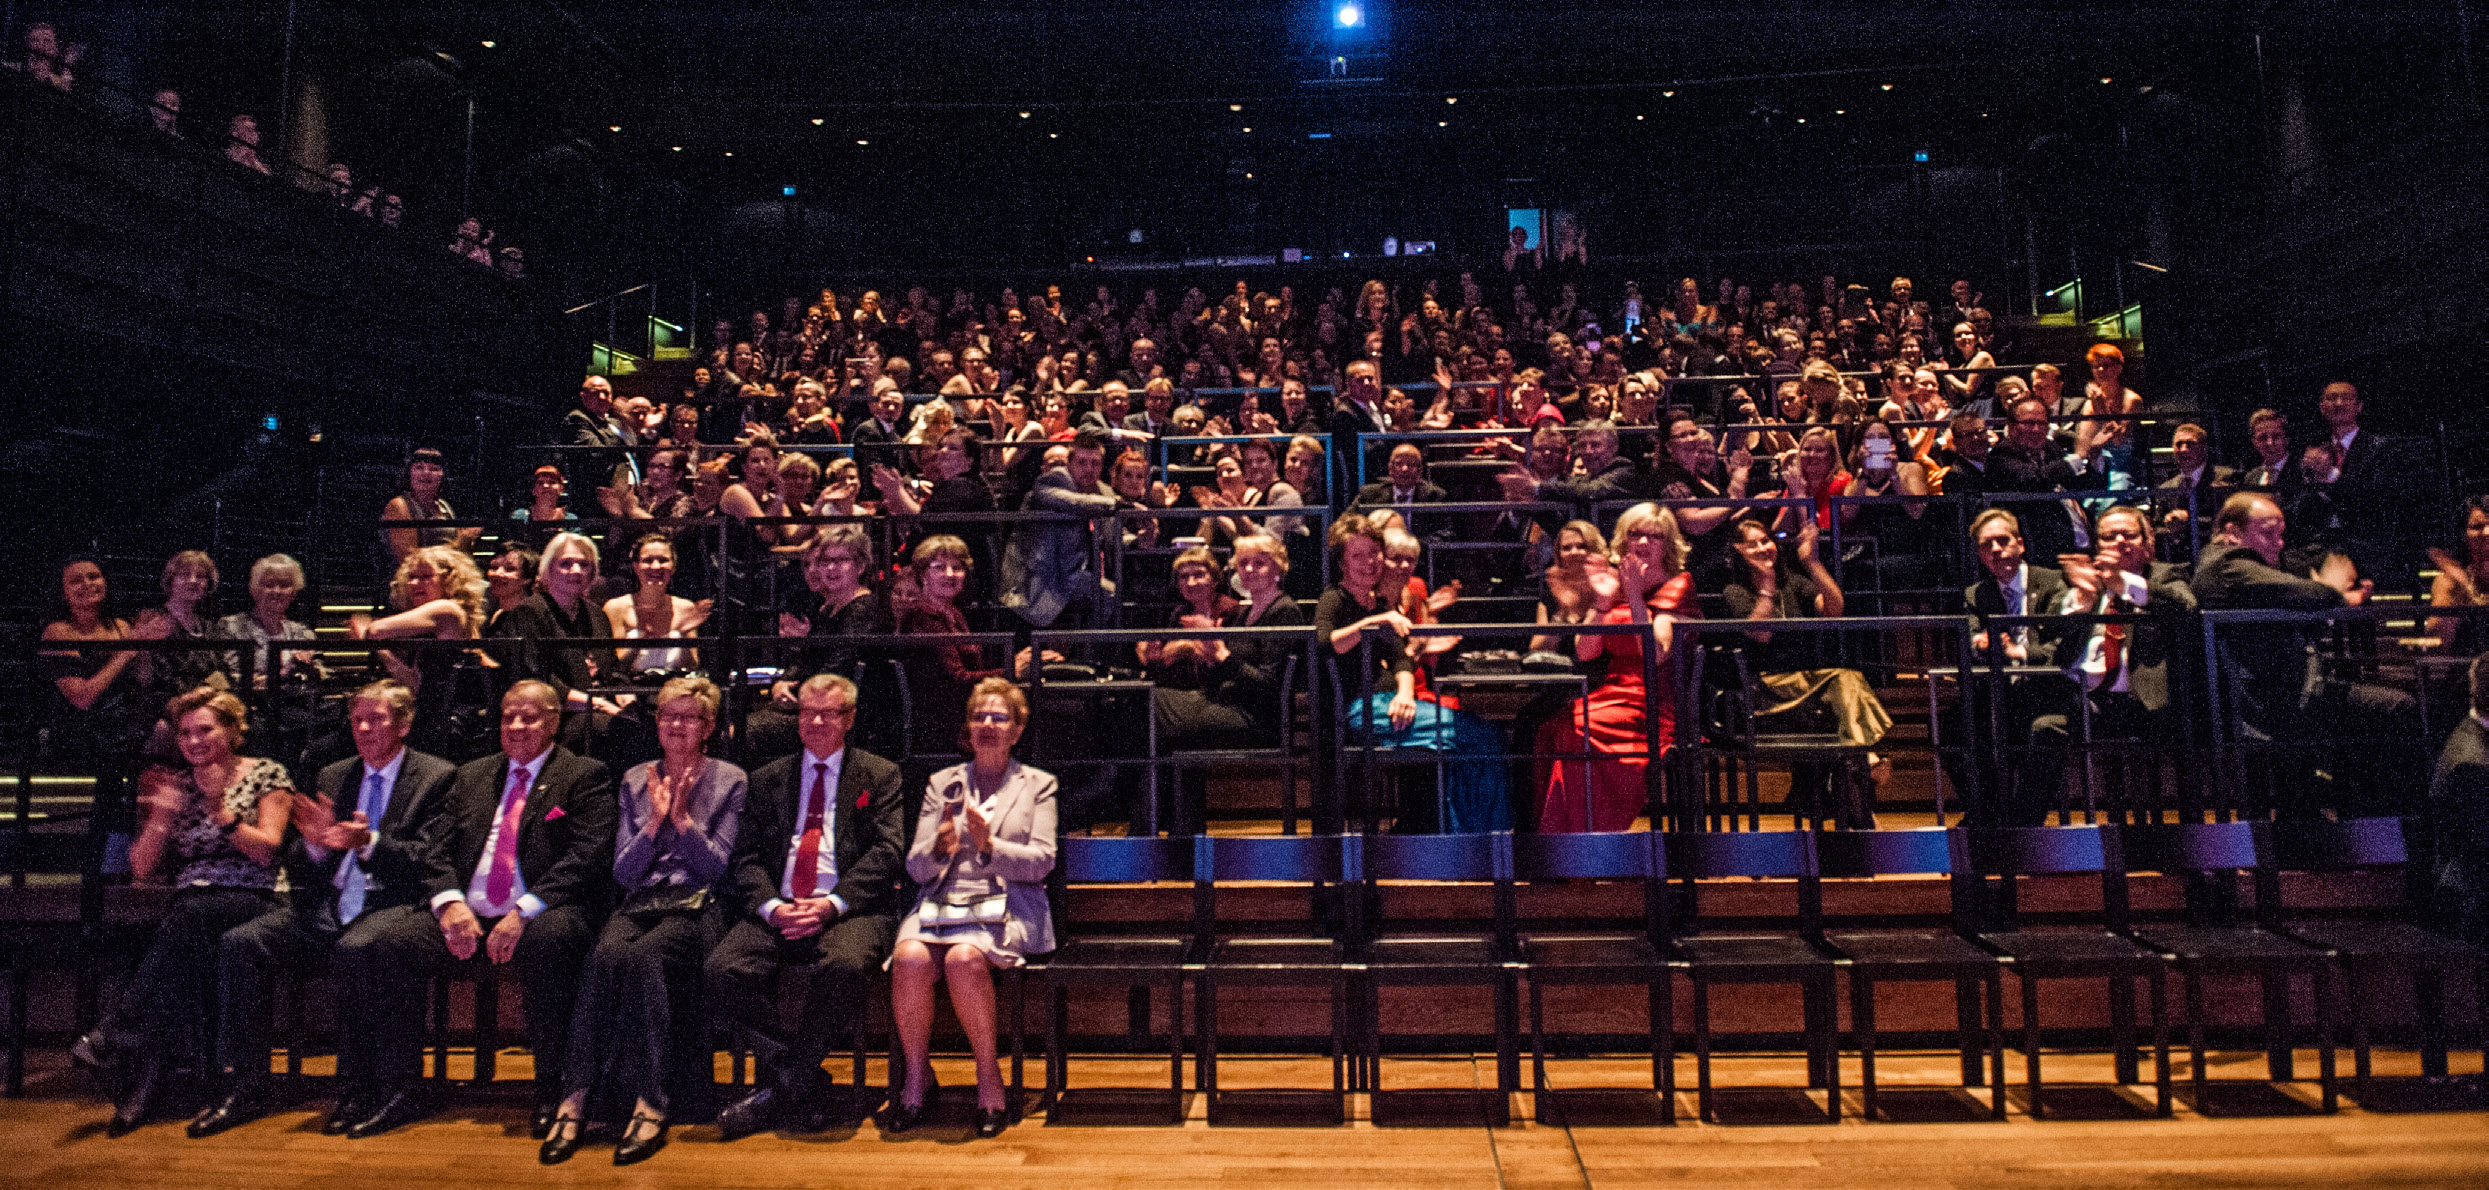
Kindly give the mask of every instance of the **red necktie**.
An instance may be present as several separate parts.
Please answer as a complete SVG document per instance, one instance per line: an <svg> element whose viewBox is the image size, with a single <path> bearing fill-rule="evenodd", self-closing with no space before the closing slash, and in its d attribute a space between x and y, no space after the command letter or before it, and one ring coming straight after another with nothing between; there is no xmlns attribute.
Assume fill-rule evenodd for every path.
<svg viewBox="0 0 2489 1190"><path fill-rule="evenodd" d="M485 884L486 899L493 906L507 906L517 875L518 844L528 789L527 772L523 767L514 766L509 787L505 792L499 819L498 833Z"/></svg>
<svg viewBox="0 0 2489 1190"><path fill-rule="evenodd" d="M2104 665L2102 684L2105 688L2114 686L2123 663L2123 650L2127 633L2128 625L2122 622L2114 622L2103 625L2103 647L2102 654ZM2116 612L2120 610L2118 600L2112 597L2103 602L2103 611Z"/></svg>
<svg viewBox="0 0 2489 1190"><path fill-rule="evenodd" d="M795 866L789 877L789 887L797 900L813 896L817 888L818 867L827 798L826 781L827 763L815 763L812 787L808 796L803 828L795 859Z"/></svg>

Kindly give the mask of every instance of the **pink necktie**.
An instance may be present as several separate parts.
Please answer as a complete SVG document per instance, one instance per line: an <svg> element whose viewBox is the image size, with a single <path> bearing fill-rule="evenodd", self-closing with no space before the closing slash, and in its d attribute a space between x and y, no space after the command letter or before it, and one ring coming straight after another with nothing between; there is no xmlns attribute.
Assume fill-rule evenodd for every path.
<svg viewBox="0 0 2489 1190"><path fill-rule="evenodd" d="M514 768L509 788L505 792L496 842L485 884L486 899L494 906L507 906L516 878L518 844L528 789L527 774L523 768Z"/></svg>

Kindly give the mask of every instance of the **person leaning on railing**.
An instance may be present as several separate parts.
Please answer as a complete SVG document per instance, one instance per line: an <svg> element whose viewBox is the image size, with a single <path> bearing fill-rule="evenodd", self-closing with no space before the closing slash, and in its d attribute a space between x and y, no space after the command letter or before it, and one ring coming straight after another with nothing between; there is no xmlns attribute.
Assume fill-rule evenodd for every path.
<svg viewBox="0 0 2489 1190"><path fill-rule="evenodd" d="M356 640L414 639L464 640L481 636L486 623L486 583L464 551L446 546L424 546L401 561L388 591L394 614L378 617L356 612L349 620L349 634ZM416 733L412 743L420 750L458 762L478 752L483 733L474 718L482 703L461 705L461 674L465 668L463 650L426 649L403 655L383 648L375 653L390 677L415 691Z"/></svg>

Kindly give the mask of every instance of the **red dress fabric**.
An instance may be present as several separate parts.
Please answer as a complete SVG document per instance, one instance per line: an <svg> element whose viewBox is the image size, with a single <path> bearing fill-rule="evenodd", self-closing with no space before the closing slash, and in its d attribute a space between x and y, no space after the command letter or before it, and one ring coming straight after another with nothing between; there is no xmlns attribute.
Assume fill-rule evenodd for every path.
<svg viewBox="0 0 2489 1190"><path fill-rule="evenodd" d="M1576 700L1567 715L1542 727L1537 750L1543 754L1582 753L1586 733L1589 751L1600 758L1589 761L1542 761L1546 774L1538 822L1540 832L1628 831L1646 803L1645 776L1648 767L1646 720L1656 728L1663 754L1674 734L1673 667L1665 658L1658 667L1658 687L1645 689L1641 639L1629 636L1605 636L1601 658L1604 668L1583 700ZM1691 573L1680 573L1651 593L1646 604L1654 617L1698 618ZM1601 615L1600 624L1630 623L1630 609L1621 605Z"/></svg>

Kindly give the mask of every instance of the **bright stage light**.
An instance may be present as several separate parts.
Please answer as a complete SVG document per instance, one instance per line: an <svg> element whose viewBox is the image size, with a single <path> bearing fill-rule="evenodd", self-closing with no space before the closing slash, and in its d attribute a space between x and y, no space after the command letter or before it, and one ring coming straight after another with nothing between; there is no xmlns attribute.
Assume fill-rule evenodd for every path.
<svg viewBox="0 0 2489 1190"><path fill-rule="evenodd" d="M1351 29L1359 27L1364 22L1364 14L1360 6L1354 3L1346 3L1338 6L1334 13L1335 24L1341 29Z"/></svg>

